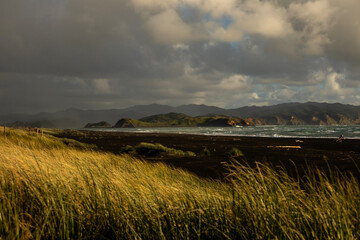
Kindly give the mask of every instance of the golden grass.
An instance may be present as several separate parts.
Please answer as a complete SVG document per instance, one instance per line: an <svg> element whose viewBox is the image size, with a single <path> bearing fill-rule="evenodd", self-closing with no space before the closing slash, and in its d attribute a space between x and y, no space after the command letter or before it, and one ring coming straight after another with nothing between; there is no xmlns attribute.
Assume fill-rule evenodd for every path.
<svg viewBox="0 0 360 240"><path fill-rule="evenodd" d="M313 172L308 174L309 182L303 186L283 173L279 173L266 166L259 165L256 170L236 163L230 166L232 172L226 183L201 179L187 172L169 167L163 164L150 164L125 155L119 156L107 153L100 153L88 146L75 142L71 144L47 135L41 138L31 133L19 130L9 130L6 137L0 134L0 239L81 239L85 238L132 239L304 239L359 239L360 186L353 178L329 180L320 172Z"/></svg>

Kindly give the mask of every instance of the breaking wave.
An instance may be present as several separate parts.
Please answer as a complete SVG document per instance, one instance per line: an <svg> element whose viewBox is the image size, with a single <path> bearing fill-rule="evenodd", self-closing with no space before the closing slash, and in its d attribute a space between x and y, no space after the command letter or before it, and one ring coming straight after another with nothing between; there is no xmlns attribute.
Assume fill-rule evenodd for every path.
<svg viewBox="0 0 360 240"><path fill-rule="evenodd" d="M235 128L223 127L174 127L152 128L142 128L128 129L124 128L118 129L95 129L98 131L127 132L150 133L166 133L189 134L206 135L229 136L242 136L265 137L304 137L302 138L310 137L331 138L338 137L342 134L347 138L353 138L360 139L360 125L355 125L347 126L349 125L333 126L315 126L311 125L301 126L277 126L266 126L244 127Z"/></svg>

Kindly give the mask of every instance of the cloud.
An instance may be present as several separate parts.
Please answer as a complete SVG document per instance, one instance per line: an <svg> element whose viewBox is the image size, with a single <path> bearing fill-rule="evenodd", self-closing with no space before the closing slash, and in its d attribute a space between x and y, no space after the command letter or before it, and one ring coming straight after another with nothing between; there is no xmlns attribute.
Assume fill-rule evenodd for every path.
<svg viewBox="0 0 360 240"><path fill-rule="evenodd" d="M360 91L358 89L344 86L346 81L344 74L339 73L335 72L332 68L328 68L324 72L320 74L318 74L322 76L322 81L316 85L314 86L317 90L317 94L316 95L314 90L313 93L312 97L319 99L320 98L327 99L331 99L335 100L336 99L340 101L348 100L353 99L354 95L358 95Z"/></svg>
<svg viewBox="0 0 360 240"><path fill-rule="evenodd" d="M298 39L294 43L301 46L301 51L303 51L303 54L310 55L318 55L322 54L326 45L330 43L328 32L333 24L333 19L335 11L334 7L330 5L329 0L318 0L316 1L310 1L303 3L292 3L289 7L289 13L296 36L294 36Z"/></svg>
<svg viewBox="0 0 360 240"><path fill-rule="evenodd" d="M222 80L216 88L222 90L242 92L248 90L249 90L249 86L251 83L248 78L247 76L239 75L234 75L232 76L231 76Z"/></svg>
<svg viewBox="0 0 360 240"><path fill-rule="evenodd" d="M183 22L182 20L174 10L168 10L163 12L162 12L149 18L145 25L151 36L157 43L164 44L175 44L186 43L186 42L199 40L203 37L188 25Z"/></svg>
<svg viewBox="0 0 360 240"><path fill-rule="evenodd" d="M176 8L179 3L179 1L177 0L169 0L165 1L155 0L131 0L131 4L133 5L137 12L148 15L149 14L158 13L158 12L170 9Z"/></svg>
<svg viewBox="0 0 360 240"><path fill-rule="evenodd" d="M241 8L234 12L235 17L238 25L242 30L249 34L255 34L266 37L273 38L279 38L284 37L292 32L291 26L288 21L286 9L271 3L272 2L255 0L253 1L245 1L245 3Z"/></svg>
<svg viewBox="0 0 360 240"><path fill-rule="evenodd" d="M360 33L359 29L360 23L360 17L357 10L360 9L360 1L354 1L350 0L338 1L332 0L331 3L336 9L336 11L333 15L334 19L333 18L334 24L329 31L329 37L331 40L330 44L328 44L326 50L330 57L350 62L359 66L360 62L360 43L358 40L360 37Z"/></svg>
<svg viewBox="0 0 360 240"><path fill-rule="evenodd" d="M293 101L326 101L358 104L360 70L360 16L358 12L360 5L358 0L171 0L92 0L50 1L2 0L0 6L0 90L1 112L8 112L54 110L76 107L89 109L106 107L117 108L154 102L176 105L187 103L202 103L228 107L237 107L250 104L270 104Z"/></svg>
<svg viewBox="0 0 360 240"><path fill-rule="evenodd" d="M107 94L111 93L111 88L109 84L109 80L107 79L95 79L93 80L93 84L95 92L95 93L100 94Z"/></svg>

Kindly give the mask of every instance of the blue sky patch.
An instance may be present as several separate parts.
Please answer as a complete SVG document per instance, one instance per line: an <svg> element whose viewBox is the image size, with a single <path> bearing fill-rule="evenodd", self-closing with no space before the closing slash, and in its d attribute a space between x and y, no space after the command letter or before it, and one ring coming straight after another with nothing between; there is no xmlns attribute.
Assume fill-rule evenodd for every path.
<svg viewBox="0 0 360 240"><path fill-rule="evenodd" d="M224 29L227 29L229 25L231 25L233 22L233 20L231 16L225 15L227 16L223 16L221 20L222 26Z"/></svg>

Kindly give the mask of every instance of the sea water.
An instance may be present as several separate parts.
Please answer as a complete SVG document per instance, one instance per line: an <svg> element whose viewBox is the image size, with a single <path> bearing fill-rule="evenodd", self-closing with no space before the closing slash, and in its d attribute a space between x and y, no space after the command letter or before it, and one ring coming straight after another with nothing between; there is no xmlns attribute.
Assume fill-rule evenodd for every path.
<svg viewBox="0 0 360 240"><path fill-rule="evenodd" d="M172 127L150 128L121 128L93 129L99 131L123 132L152 133L170 133L187 134L208 135L231 136L244 136L267 137L304 137L302 138L310 137L331 138L338 137L342 134L346 138L360 139L360 125L347 125L327 126L305 125L293 125L285 126L275 125L271 126L267 126L231 127Z"/></svg>

